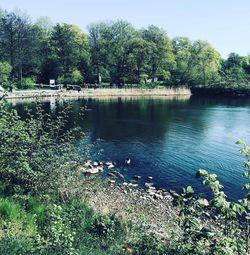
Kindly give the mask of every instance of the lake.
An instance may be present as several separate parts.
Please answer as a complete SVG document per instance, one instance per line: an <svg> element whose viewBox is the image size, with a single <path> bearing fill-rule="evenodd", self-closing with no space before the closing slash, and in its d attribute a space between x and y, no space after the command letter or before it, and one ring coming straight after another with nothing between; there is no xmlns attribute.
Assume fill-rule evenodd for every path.
<svg viewBox="0 0 250 255"><path fill-rule="evenodd" d="M96 98L72 100L71 126L79 124L88 136L82 139L93 144L92 151L98 159L115 161L120 172L129 180L135 175L143 176L139 181L140 186L149 181L148 176L152 176L154 184L160 188L180 190L184 186L191 185L199 192L208 192L201 182L195 178L196 171L201 168L217 174L219 179L224 186L225 191L230 199L237 199L244 193L241 187L244 181L242 174L242 166L244 158L239 152L240 147L234 143L239 138L250 144L250 98L225 98L193 97L177 97L173 98L163 97L146 98L140 97L110 98ZM56 105L54 101L43 102L43 107L49 111L56 111L56 107L63 107L63 101ZM19 113L23 114L24 106L33 107L32 103L20 102L14 104ZM81 106L87 106L89 110L82 121L78 117ZM123 162L127 157L131 158L131 165L127 168Z"/></svg>

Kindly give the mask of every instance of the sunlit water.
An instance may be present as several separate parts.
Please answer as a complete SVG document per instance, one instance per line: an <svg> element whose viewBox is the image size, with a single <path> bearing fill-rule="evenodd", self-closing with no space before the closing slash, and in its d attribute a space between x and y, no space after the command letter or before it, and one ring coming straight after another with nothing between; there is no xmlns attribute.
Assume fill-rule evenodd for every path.
<svg viewBox="0 0 250 255"><path fill-rule="evenodd" d="M184 186L191 185L199 192L206 192L200 180L195 179L195 174L198 169L203 168L216 173L230 199L237 199L245 193L241 187L244 181L242 174L242 166L244 158L239 152L240 147L234 143L239 138L250 143L250 99L244 98L225 99L219 98L140 98L83 99L72 101L73 109L71 120L71 125L79 124L84 131L89 135L87 140L95 145L92 149L94 153L101 152L96 158L115 161L120 171L127 180L132 179L135 174L143 177L138 183L142 185L149 181L148 176L152 176L154 184L158 187L179 190ZM46 110L56 111L56 107L63 107L63 102L56 104L52 101L43 103ZM81 120L77 117L81 107L87 105L90 110L85 113L85 119ZM32 103L13 103L20 113L23 113L24 105L32 107ZM127 156L132 160L131 166L126 167L123 162Z"/></svg>

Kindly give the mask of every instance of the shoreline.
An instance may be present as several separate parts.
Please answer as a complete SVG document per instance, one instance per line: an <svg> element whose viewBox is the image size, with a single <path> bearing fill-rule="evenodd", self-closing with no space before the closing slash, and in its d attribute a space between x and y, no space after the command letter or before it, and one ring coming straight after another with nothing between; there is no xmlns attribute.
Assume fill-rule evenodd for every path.
<svg viewBox="0 0 250 255"><path fill-rule="evenodd" d="M83 98L94 97L131 96L165 96L163 97L170 96L191 96L191 90L187 88L183 87L177 88L165 88L143 89L127 88L123 89L113 88L108 88L86 89L82 89L82 91L78 91L56 90L31 90L15 91L11 93L9 92L5 94L5 99L14 99L37 98L58 98L62 99L67 98ZM2 92L2 97L4 94ZM1 97L1 92L0 95Z"/></svg>
<svg viewBox="0 0 250 255"><path fill-rule="evenodd" d="M76 184L75 190L78 194L78 196L82 201L86 203L98 213L105 214L114 214L126 221L130 221L137 226L147 226L150 233L156 237L166 241L169 239L169 234L167 230L171 229L172 227L176 225L176 220L178 216L177 209L172 204L172 198L168 191L164 191L165 195L160 198L149 193L149 191L131 183L118 183L113 179L108 177L102 178L96 176L92 178L83 179L80 183L80 191L79 188L79 184ZM72 189L71 192L75 193Z"/></svg>

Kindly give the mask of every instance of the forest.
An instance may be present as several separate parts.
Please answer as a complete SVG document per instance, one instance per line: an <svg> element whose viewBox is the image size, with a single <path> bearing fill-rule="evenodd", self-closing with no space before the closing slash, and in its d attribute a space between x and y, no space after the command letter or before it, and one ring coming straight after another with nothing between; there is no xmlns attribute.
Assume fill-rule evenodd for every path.
<svg viewBox="0 0 250 255"><path fill-rule="evenodd" d="M186 37L169 38L167 32L156 26L150 25L146 28L137 29L129 22L122 20L93 23L87 27L87 34L75 25L63 23L53 24L49 17L42 17L32 23L30 16L20 11L8 12L0 9L0 84L6 88L13 86L19 89L31 88L36 84L48 84L50 79L55 79L57 84L77 84L82 86L86 84L95 84L122 87L126 86L151 87L155 85L170 86L193 86L197 85L208 86L216 85L223 86L247 85L250 78L250 56L241 56L236 53L230 53L227 59L223 59L218 51L208 42L201 40L193 41Z"/></svg>

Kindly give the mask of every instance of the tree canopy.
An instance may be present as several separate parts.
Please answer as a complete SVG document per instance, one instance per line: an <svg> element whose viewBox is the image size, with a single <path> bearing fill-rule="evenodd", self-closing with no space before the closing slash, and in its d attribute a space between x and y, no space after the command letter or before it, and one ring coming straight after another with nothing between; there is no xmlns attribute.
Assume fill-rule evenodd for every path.
<svg viewBox="0 0 250 255"><path fill-rule="evenodd" d="M0 84L11 82L18 87L23 87L27 80L37 83L43 83L48 84L49 79L56 79L56 83L67 84L99 83L102 81L107 84L123 87L127 85L140 86L146 86L156 82L166 85L176 86L183 85L193 86L198 85L208 86L212 84L221 84L226 83L231 84L248 83L250 78L250 57L231 53L227 59L222 59L219 53L210 43L201 40L193 41L185 37L180 36L172 39L168 37L167 32L157 26L151 25L146 28L137 29L130 23L123 20L93 23L88 26L88 32L84 33L79 27L71 24L53 24L48 17L41 17L34 23L24 12L9 12L0 10Z"/></svg>

